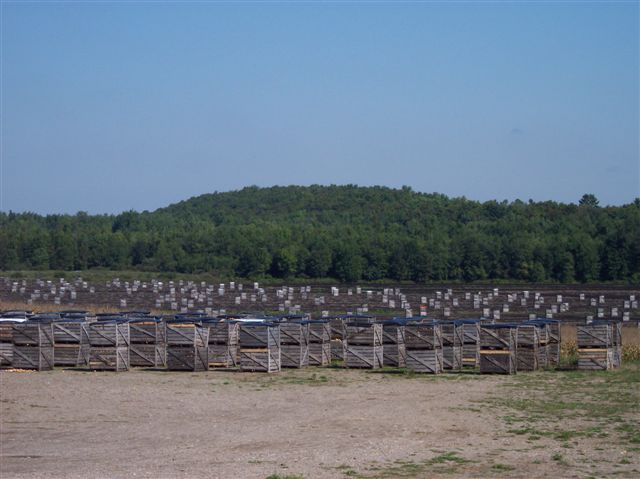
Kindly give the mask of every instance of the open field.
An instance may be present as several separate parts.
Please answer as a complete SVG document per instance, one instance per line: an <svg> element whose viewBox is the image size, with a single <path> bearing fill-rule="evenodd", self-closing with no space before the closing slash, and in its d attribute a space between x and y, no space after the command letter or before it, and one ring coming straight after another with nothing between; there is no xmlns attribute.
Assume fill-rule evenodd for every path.
<svg viewBox="0 0 640 479"><path fill-rule="evenodd" d="M154 314L173 314L190 311L201 311L213 316L223 312L265 312L269 313L304 312L316 317L326 314L369 313L384 318L410 315L438 319L448 319L482 317L506 322L527 320L531 316L552 318L567 322L583 322L588 318L615 319L633 323L640 322L640 290L637 286L604 284L568 285L534 284L482 284L431 285L388 283L349 285L308 284L304 286L268 285L235 282L221 283L182 279L170 282L157 280L111 278L101 281L72 276L55 280L0 277L0 309L25 307L39 311L82 308L96 312L138 309L149 310Z"/></svg>
<svg viewBox="0 0 640 479"><path fill-rule="evenodd" d="M96 478L101 477L247 477L362 478L423 477L637 477L640 473L640 362L626 363L621 370L600 373L567 371L530 373L509 377L483 376L473 373L422 376L394 370L370 372L331 368L288 371L272 376L234 372L179 373L143 370L122 374L59 370L43 373L1 372L1 474L3 478L42 477Z"/></svg>

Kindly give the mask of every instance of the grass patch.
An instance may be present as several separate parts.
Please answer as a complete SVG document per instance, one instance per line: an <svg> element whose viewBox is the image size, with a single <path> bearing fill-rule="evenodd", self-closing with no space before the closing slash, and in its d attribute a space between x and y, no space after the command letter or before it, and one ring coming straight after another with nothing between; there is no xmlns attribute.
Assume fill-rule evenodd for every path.
<svg viewBox="0 0 640 479"><path fill-rule="evenodd" d="M494 471L501 472L507 472L515 470L515 467L510 465L499 463L495 464L490 468Z"/></svg>
<svg viewBox="0 0 640 479"><path fill-rule="evenodd" d="M635 361L623 365L620 369L612 371L549 371L516 376L502 386L509 391L490 399L490 403L508 411L503 417L504 422L511 427L507 432L517 435L527 435L529 440L548 438L565 443L582 438L608 437L616 442L632 444L640 444L640 425L635 418L637 414L637 406L640 402L640 362Z"/></svg>

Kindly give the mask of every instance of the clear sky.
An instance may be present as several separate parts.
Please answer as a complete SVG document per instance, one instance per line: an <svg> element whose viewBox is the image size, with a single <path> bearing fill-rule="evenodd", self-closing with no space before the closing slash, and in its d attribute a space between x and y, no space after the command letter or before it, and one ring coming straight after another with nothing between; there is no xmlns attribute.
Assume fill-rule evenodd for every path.
<svg viewBox="0 0 640 479"><path fill-rule="evenodd" d="M639 148L639 2L373 3L254 3L12 2L2 1L2 146L1 209L44 213L107 212L153 209L202 193L237 189L247 185L332 184L386 185L481 200L502 199L577 201L584 192L594 193L602 204L623 204L640 195Z"/></svg>

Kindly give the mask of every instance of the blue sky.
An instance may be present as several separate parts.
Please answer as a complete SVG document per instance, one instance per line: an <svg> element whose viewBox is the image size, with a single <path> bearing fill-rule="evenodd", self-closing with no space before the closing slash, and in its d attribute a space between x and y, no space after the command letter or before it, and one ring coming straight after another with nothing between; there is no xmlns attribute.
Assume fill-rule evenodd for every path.
<svg viewBox="0 0 640 479"><path fill-rule="evenodd" d="M640 195L639 148L639 13L638 2L450 3L259 3L2 2L2 145L1 210L47 213L108 213L131 209L151 210L195 195L256 185L315 184L408 185L417 190L478 199L527 199L576 202L584 192L594 193L603 204L623 204Z"/></svg>

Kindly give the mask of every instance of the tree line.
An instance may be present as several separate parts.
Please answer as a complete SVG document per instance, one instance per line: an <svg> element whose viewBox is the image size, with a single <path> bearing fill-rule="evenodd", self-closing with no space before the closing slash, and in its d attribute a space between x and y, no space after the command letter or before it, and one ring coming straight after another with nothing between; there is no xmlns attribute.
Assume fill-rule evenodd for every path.
<svg viewBox="0 0 640 479"><path fill-rule="evenodd" d="M594 195L584 195L577 205L552 202L493 201L479 202L437 194L417 193L408 188L344 186L275 187L269 188L248 187L238 191L203 195L151 212L126 212L116 215L39 215L31 213L0 213L0 270L83 270L93 268L191 273L208 272L219 276L253 278L332 278L347 282L384 280L425 282L436 281L518 280L540 282L640 281L640 198L623 206L600 207Z"/></svg>

